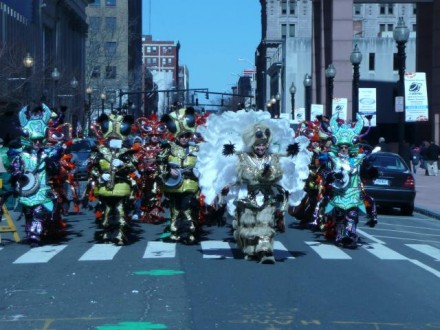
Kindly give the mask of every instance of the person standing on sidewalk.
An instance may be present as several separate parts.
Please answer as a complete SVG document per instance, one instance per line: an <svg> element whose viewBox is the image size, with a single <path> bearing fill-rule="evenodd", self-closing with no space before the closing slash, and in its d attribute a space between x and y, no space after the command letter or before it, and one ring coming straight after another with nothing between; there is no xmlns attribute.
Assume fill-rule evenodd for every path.
<svg viewBox="0 0 440 330"><path fill-rule="evenodd" d="M433 141L432 140L426 150L426 163L427 175L430 176L437 176L438 174L438 160L440 156L440 147Z"/></svg>
<svg viewBox="0 0 440 330"><path fill-rule="evenodd" d="M412 170L415 175L417 172L417 167L419 166L420 162L420 148L415 145L412 145L411 150L411 160Z"/></svg>

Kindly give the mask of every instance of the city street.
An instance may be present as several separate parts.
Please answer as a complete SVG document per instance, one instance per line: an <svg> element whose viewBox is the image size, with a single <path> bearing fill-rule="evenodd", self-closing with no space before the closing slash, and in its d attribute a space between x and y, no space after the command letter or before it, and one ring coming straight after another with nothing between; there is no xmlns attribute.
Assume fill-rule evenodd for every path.
<svg viewBox="0 0 440 330"><path fill-rule="evenodd" d="M230 229L230 220L225 227L205 227L205 235L201 244L189 246L162 242L158 239L166 226L141 223L132 223L132 244L121 247L99 244L94 240L95 224L91 210L82 210L80 214L72 214L66 217L69 225L66 238L57 243L33 249L24 244L17 244L6 234L2 235L3 243L0 247L1 276L0 329L39 329L43 330L70 329L346 329L422 329L440 327L440 318L437 305L440 298L440 222L417 212L413 217L403 217L398 214L379 214L379 225L375 228L366 227L362 218L359 228L363 244L355 250L343 250L324 240L320 233L299 227L296 221L288 217L286 231L276 237L276 265L263 265L244 260L240 251L235 248ZM16 222L23 238L23 219Z"/></svg>

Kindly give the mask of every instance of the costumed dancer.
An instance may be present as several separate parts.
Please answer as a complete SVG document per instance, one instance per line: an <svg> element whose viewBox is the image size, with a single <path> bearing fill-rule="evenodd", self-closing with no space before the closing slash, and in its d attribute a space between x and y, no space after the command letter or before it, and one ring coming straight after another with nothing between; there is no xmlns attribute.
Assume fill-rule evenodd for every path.
<svg viewBox="0 0 440 330"><path fill-rule="evenodd" d="M21 205L25 218L26 223L25 227L27 239L32 248L41 244L41 240L45 237L59 234L59 224L54 221L53 213L54 209L54 197L48 184L47 171L54 168L62 153L59 148L46 148L48 124L51 117L51 110L44 104L40 104L33 108L29 105L22 108L19 113L19 119L23 135L21 141L22 151L16 154L14 159L11 162L11 181L15 187L16 194Z"/></svg>
<svg viewBox="0 0 440 330"><path fill-rule="evenodd" d="M165 219L163 215L164 209L162 206L162 200L163 194L161 186L159 183L158 172L158 166L156 159L162 150L162 146L167 129L166 124L158 120L157 116L154 114L148 118L142 117L136 119L136 124L141 135L145 142L139 148L136 153L136 157L138 160L138 170L140 175L138 179L138 190L137 192L140 204L140 221L150 223L162 223Z"/></svg>
<svg viewBox="0 0 440 330"><path fill-rule="evenodd" d="M100 141L105 141L105 143L98 146L94 154L91 158L91 169L90 167L91 180L95 183L94 188L94 194L98 199L98 204L102 213L100 212L101 219L97 219L97 225L103 228L103 233L98 233L97 238L105 242L113 242L118 245L123 245L128 242L127 235L129 223L129 216L127 206L130 202L135 185L135 181L131 177L131 173L136 171L136 160L130 147L124 144L128 135L129 135L134 121L131 116L125 116L113 113L109 115L103 114L98 118L96 131L99 135L98 137Z"/></svg>
<svg viewBox="0 0 440 330"><path fill-rule="evenodd" d="M234 238L248 260L256 260L262 263L274 263L273 247L276 230L277 213L283 215L288 205L298 205L304 196L304 182L308 175L308 168L310 161L307 138L303 136L295 138L287 120L271 119L269 112L240 110L236 112L225 112L221 115L209 115L206 125L200 130L205 142L201 143L199 157L196 166L202 193L206 196L206 203L212 203L226 188L229 192L226 198L228 212L233 218Z"/></svg>
<svg viewBox="0 0 440 330"><path fill-rule="evenodd" d="M328 201L325 207L325 213L329 216L327 219L326 231L334 231L335 240L336 244L351 248L356 248L359 237L356 231L359 218L359 212L366 213L360 173L361 167L365 154L359 152L358 143L364 134L360 135L364 124L363 118L357 114L355 123L346 124L338 119L338 114L334 114L330 121L331 136L333 144L329 155L331 163L332 172L328 179L331 183L331 192L328 196ZM326 237L332 237L332 234L326 233Z"/></svg>
<svg viewBox="0 0 440 330"><path fill-rule="evenodd" d="M196 129L196 124L195 109L191 108L182 108L165 115L161 119L167 126L168 130L173 136L175 140L163 145L163 151L158 155L157 159L159 163L159 173L163 187L163 192L169 203L170 217L170 239L174 241L181 241L187 243L193 243L196 241L197 231L199 228L199 191L198 180L193 171L197 159L198 147L192 140Z"/></svg>

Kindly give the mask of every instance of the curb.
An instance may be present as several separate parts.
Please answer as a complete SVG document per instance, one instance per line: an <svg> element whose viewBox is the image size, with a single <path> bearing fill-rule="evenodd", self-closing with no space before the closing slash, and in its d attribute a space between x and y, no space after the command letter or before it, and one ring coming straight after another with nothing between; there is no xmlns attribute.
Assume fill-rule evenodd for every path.
<svg viewBox="0 0 440 330"><path fill-rule="evenodd" d="M416 212L430 217L434 218L438 220L440 220L440 214L438 211L430 210L428 209L415 206L414 208L414 212Z"/></svg>

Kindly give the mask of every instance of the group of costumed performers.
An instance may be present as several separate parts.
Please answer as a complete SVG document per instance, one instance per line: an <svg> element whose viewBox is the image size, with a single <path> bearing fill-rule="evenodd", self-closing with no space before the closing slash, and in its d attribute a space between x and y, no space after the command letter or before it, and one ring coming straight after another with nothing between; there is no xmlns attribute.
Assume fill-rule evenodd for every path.
<svg viewBox="0 0 440 330"><path fill-rule="evenodd" d="M294 132L289 126L288 120L271 119L269 112L240 110L236 112L228 112L207 118L206 124L198 129L204 140L199 146L200 150L196 165L196 173L199 179L199 184L206 203L210 204L219 199L227 205L227 211L233 219L234 238L244 254L245 259L271 264L275 263L273 252L276 230L285 227L279 224L283 222L284 212L287 205L298 206L304 195L304 182L309 173L310 153L307 149L309 142L305 136L294 137Z"/></svg>
<svg viewBox="0 0 440 330"><path fill-rule="evenodd" d="M356 231L359 220L359 213L366 214L367 218L366 226L374 227L377 223L377 213L374 200L365 192L362 182L362 178L377 176L377 170L364 160L367 154L362 150L360 143L362 139L369 132L361 133L364 126L364 120L358 113L354 122L346 123L335 114L329 121L322 117L312 123L307 123L298 132L308 137L310 142L309 149L313 150L313 155L306 187L307 194L298 208L290 208L288 212L302 223L311 223L314 229L321 229L327 239L334 240L336 244L344 247L353 248L357 247L359 237Z"/></svg>
<svg viewBox="0 0 440 330"><path fill-rule="evenodd" d="M98 229L96 237L99 241L121 245L127 244L128 238L131 213L133 209L136 181L132 174L137 172L137 160L134 155L135 151L131 146L128 139L134 123L134 118L116 111L108 115L103 113L98 119L94 129L100 143L89 159L90 173L90 180L92 183L93 195L98 199L98 203L96 207L96 221Z"/></svg>
<svg viewBox="0 0 440 330"><path fill-rule="evenodd" d="M39 246L43 239L60 237L66 224L62 218L66 213L69 207L69 201L65 194L65 184L70 184L75 205L78 206L77 191L77 185L70 175L74 165L66 155L68 146L71 142L71 129L69 124L63 124L63 113L57 114L49 109L45 103L24 106L19 113L19 119L22 136L19 143L10 144L8 153L11 191L6 192L1 199L2 204L10 196L14 196L20 205L25 218L25 229L28 242L32 247Z"/></svg>

